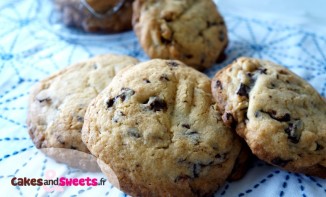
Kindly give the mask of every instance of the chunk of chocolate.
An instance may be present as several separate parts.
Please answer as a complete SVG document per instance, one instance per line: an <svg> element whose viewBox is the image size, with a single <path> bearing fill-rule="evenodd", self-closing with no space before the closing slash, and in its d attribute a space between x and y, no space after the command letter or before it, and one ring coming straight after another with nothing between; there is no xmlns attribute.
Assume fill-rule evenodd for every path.
<svg viewBox="0 0 326 197"><path fill-rule="evenodd" d="M146 83L151 83L150 80L149 80L145 78L145 79L142 80Z"/></svg>
<svg viewBox="0 0 326 197"><path fill-rule="evenodd" d="M136 128L129 128L127 131L128 135L134 138L140 138L141 136L138 129Z"/></svg>
<svg viewBox="0 0 326 197"><path fill-rule="evenodd" d="M259 69L261 75L262 74L267 74L267 69L265 68L261 68L263 69Z"/></svg>
<svg viewBox="0 0 326 197"><path fill-rule="evenodd" d="M267 112L266 111L262 111L263 113L267 113L271 118L280 122L286 122L291 120L291 117L289 113L285 113L284 115L279 116L276 111L272 110Z"/></svg>
<svg viewBox="0 0 326 197"><path fill-rule="evenodd" d="M60 144L65 145L65 142L62 136L60 135L58 135L56 139L57 139Z"/></svg>
<svg viewBox="0 0 326 197"><path fill-rule="evenodd" d="M221 90L223 89L221 81L217 80L215 83L215 88L217 88Z"/></svg>
<svg viewBox="0 0 326 197"><path fill-rule="evenodd" d="M192 171L194 179L195 178L199 177L199 175L201 171L201 166L198 164L193 164L193 170Z"/></svg>
<svg viewBox="0 0 326 197"><path fill-rule="evenodd" d="M36 99L41 103L46 102L50 102L51 100L51 98L43 98L41 99Z"/></svg>
<svg viewBox="0 0 326 197"><path fill-rule="evenodd" d="M242 83L241 83L236 93L240 96L244 96L248 98L249 98L248 92L249 88L248 86Z"/></svg>
<svg viewBox="0 0 326 197"><path fill-rule="evenodd" d="M182 124L181 126L185 128L190 129L190 125L188 124Z"/></svg>
<svg viewBox="0 0 326 197"><path fill-rule="evenodd" d="M286 166L290 161L293 161L291 159L285 160L287 159L283 159L279 157L274 158L271 162L272 164L282 167Z"/></svg>
<svg viewBox="0 0 326 197"><path fill-rule="evenodd" d="M256 111L255 114L255 115L256 118L260 117L261 114L260 111Z"/></svg>
<svg viewBox="0 0 326 197"><path fill-rule="evenodd" d="M80 122L84 122L84 118L80 116L77 116L77 121Z"/></svg>
<svg viewBox="0 0 326 197"><path fill-rule="evenodd" d="M167 61L167 65L168 65L172 67L177 67L180 65L175 61Z"/></svg>
<svg viewBox="0 0 326 197"><path fill-rule="evenodd" d="M215 21L207 21L206 24L207 28L209 28L213 26L217 26L219 24Z"/></svg>
<svg viewBox="0 0 326 197"><path fill-rule="evenodd" d="M297 120L292 123L289 123L287 128L284 130L288 136L288 138L292 143L297 144L299 142L301 135L303 127L302 122L301 120Z"/></svg>
<svg viewBox="0 0 326 197"><path fill-rule="evenodd" d="M218 38L220 42L223 42L225 39L225 35L224 31L220 30L218 34Z"/></svg>
<svg viewBox="0 0 326 197"><path fill-rule="evenodd" d="M115 101L115 98L112 98L110 99L106 102L107 108L111 108L113 105Z"/></svg>
<svg viewBox="0 0 326 197"><path fill-rule="evenodd" d="M217 164L224 163L222 162L226 161L226 153L218 153L220 154L216 154L215 157L215 163Z"/></svg>
<svg viewBox="0 0 326 197"><path fill-rule="evenodd" d="M323 146L318 143L316 143L316 150L315 151L323 150L324 148L324 146Z"/></svg>
<svg viewBox="0 0 326 197"><path fill-rule="evenodd" d="M156 97L151 97L147 100L145 105L146 105L148 109L154 111L154 112L159 111L166 111L168 107L167 106L166 102L162 99L158 97L154 96Z"/></svg>
<svg viewBox="0 0 326 197"><path fill-rule="evenodd" d="M135 94L135 91L129 88L122 88L119 95L115 97L115 101L116 100L120 98L123 103L127 97L128 98Z"/></svg>

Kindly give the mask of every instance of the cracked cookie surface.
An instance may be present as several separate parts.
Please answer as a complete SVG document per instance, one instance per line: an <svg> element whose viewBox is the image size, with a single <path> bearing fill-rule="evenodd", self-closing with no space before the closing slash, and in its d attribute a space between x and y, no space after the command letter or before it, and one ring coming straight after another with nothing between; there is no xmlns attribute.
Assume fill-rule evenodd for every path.
<svg viewBox="0 0 326 197"><path fill-rule="evenodd" d="M207 196L213 194L224 182L231 173L241 148L241 144L238 137L227 127L223 123L220 115L216 110L216 105L212 98L209 78L203 74L185 65L179 61L157 59L139 64L120 73L113 79L111 84L95 98L88 107L82 132L82 139L93 155L97 157L111 169L105 172L112 184L133 196ZM109 178L114 176L115 180Z"/></svg>
<svg viewBox="0 0 326 197"><path fill-rule="evenodd" d="M210 0L183 0L179 1L173 0L156 1L152 0L136 0L133 5L134 10L133 17L133 28L141 44L145 51L151 58L172 59L177 59L185 63L190 66L200 70L211 67L218 58L223 54L228 42L226 26L222 17L218 12L214 3Z"/></svg>
<svg viewBox="0 0 326 197"><path fill-rule="evenodd" d="M295 74L284 67L280 66L268 61L249 58L240 58L217 73L212 81L212 92L223 114L223 119L226 124L236 126L237 133L244 138L254 154L271 164L278 166L290 171L299 172L321 177L326 179L326 102L312 86Z"/></svg>
<svg viewBox="0 0 326 197"><path fill-rule="evenodd" d="M113 55L100 55L84 62L78 63L68 67L39 82L32 90L30 96L27 122L29 133L33 141L37 148L61 148L74 149L85 152L89 152L87 148L81 140L81 131L84 120L84 115L89 102L98 95L98 93L108 85L117 72L127 66L139 63L136 59L127 56Z"/></svg>

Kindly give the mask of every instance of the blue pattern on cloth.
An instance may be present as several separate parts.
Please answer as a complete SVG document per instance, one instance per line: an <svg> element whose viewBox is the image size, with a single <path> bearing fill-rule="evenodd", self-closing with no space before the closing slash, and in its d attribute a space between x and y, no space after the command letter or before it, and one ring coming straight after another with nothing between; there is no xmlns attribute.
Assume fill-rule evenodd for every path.
<svg viewBox="0 0 326 197"><path fill-rule="evenodd" d="M70 196L89 195L104 196L125 196L122 192L108 184L104 186L91 187L87 186L65 187L63 193L55 191L47 193L41 186L25 187L13 186L9 183L12 177L44 178L46 170L54 169L59 177L83 178L88 176L100 179L104 174L84 172L55 162L37 150L29 138L25 121L29 90L37 82L52 73L70 64L81 61L98 54L109 53L126 54L144 60L148 59L141 48L133 32L129 32L112 35L102 35L86 34L77 30L66 28L61 24L56 11L50 0L9 0L0 2L0 161L0 194L16 196L55 196L59 195ZM267 59L285 66L304 78L324 96L326 96L326 50L326 38L320 33L311 32L300 27L274 23L255 18L247 18L229 14L225 14L225 19L228 27L230 42L226 51L227 59L206 72L209 76L213 76L215 72L235 59L240 56L247 56ZM216 196L326 196L326 180L301 174L287 172L257 160L252 165L247 175L241 181L233 182L228 182L217 191Z"/></svg>

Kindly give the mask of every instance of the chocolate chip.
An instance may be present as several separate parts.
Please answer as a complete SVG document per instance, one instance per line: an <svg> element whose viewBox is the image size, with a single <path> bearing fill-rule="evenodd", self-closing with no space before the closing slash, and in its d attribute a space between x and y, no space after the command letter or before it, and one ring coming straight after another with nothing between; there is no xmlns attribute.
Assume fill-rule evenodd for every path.
<svg viewBox="0 0 326 197"><path fill-rule="evenodd" d="M190 129L190 125L188 124L182 124L182 127L189 129Z"/></svg>
<svg viewBox="0 0 326 197"><path fill-rule="evenodd" d="M188 131L184 133L187 135L195 135L199 133L196 131Z"/></svg>
<svg viewBox="0 0 326 197"><path fill-rule="evenodd" d="M185 57L189 59L193 58L193 55L191 54L186 54Z"/></svg>
<svg viewBox="0 0 326 197"><path fill-rule="evenodd" d="M262 111L263 113L267 113L271 118L280 122L286 122L291 120L291 117L289 113L286 113L282 116L278 116L276 111L272 110L268 112Z"/></svg>
<svg viewBox="0 0 326 197"><path fill-rule="evenodd" d="M206 22L207 28L213 27L211 26L216 26L219 24L215 21L208 21Z"/></svg>
<svg viewBox="0 0 326 197"><path fill-rule="evenodd" d="M115 97L115 101L116 100L120 98L123 103L127 97L128 98L135 94L135 91L129 88L122 88L120 92L122 92L117 96Z"/></svg>
<svg viewBox="0 0 326 197"><path fill-rule="evenodd" d="M215 83L215 88L217 88L221 90L223 89L221 81L217 80Z"/></svg>
<svg viewBox="0 0 326 197"><path fill-rule="evenodd" d="M223 42L225 39L225 34L223 30L221 30L220 32L219 30L218 37L219 41Z"/></svg>
<svg viewBox="0 0 326 197"><path fill-rule="evenodd" d="M255 114L256 119L257 118L261 115L260 111L256 111Z"/></svg>
<svg viewBox="0 0 326 197"><path fill-rule="evenodd" d="M70 146L70 149L76 150L77 148L74 146Z"/></svg>
<svg viewBox="0 0 326 197"><path fill-rule="evenodd" d="M271 89L275 89L276 87L275 83L270 83L270 86L267 88Z"/></svg>
<svg viewBox="0 0 326 197"><path fill-rule="evenodd" d="M286 166L290 161L293 161L291 159L287 160L283 159L279 157L274 158L271 162L272 164L282 167Z"/></svg>
<svg viewBox="0 0 326 197"><path fill-rule="evenodd" d="M167 65L174 67L178 67L179 65L177 62L173 61L167 61Z"/></svg>
<svg viewBox="0 0 326 197"><path fill-rule="evenodd" d="M280 70L279 73L284 75L288 75L289 74L288 71L284 70Z"/></svg>
<svg viewBox="0 0 326 197"><path fill-rule="evenodd" d="M159 80L162 81L170 81L167 75L165 74L164 74L160 76Z"/></svg>
<svg viewBox="0 0 326 197"><path fill-rule="evenodd" d="M198 164L193 164L193 170L192 171L194 179L195 178L199 177L199 175L201 171L201 166Z"/></svg>
<svg viewBox="0 0 326 197"><path fill-rule="evenodd" d="M258 69L260 70L260 74L267 74L267 69L265 68L263 69Z"/></svg>
<svg viewBox="0 0 326 197"><path fill-rule="evenodd" d="M146 83L152 83L147 79L146 78L142 80L145 82Z"/></svg>
<svg viewBox="0 0 326 197"><path fill-rule="evenodd" d="M287 128L284 130L288 136L288 138L292 143L297 144L299 142L301 135L303 127L302 122L301 120L297 120L292 123L289 123Z"/></svg>
<svg viewBox="0 0 326 197"><path fill-rule="evenodd" d="M36 99L41 103L46 102L50 102L52 100L49 98L45 98L43 99Z"/></svg>
<svg viewBox="0 0 326 197"><path fill-rule="evenodd" d="M221 153L219 153L215 155L215 163L217 164L224 163L222 162L226 161L226 154L224 153L219 154Z"/></svg>
<svg viewBox="0 0 326 197"><path fill-rule="evenodd" d="M316 143L316 150L315 151L323 150L325 148L323 146L318 143Z"/></svg>
<svg viewBox="0 0 326 197"><path fill-rule="evenodd" d="M246 85L242 83L241 83L236 93L240 96L244 96L248 98L249 97L248 93L249 87Z"/></svg>
<svg viewBox="0 0 326 197"><path fill-rule="evenodd" d="M107 108L111 108L113 105L115 101L115 98L112 98L110 99L106 102L107 106Z"/></svg>
<svg viewBox="0 0 326 197"><path fill-rule="evenodd" d="M167 106L166 102L162 99L158 97L150 97L146 102L147 108L155 112L158 111L166 111L168 107Z"/></svg>
<svg viewBox="0 0 326 197"><path fill-rule="evenodd" d="M84 118L80 116L77 116L77 121L80 122L84 122Z"/></svg>
<svg viewBox="0 0 326 197"><path fill-rule="evenodd" d="M129 128L127 132L129 136L136 138L140 138L141 136L138 129L136 128Z"/></svg>
<svg viewBox="0 0 326 197"><path fill-rule="evenodd" d="M171 39L167 39L161 36L160 39L161 39L161 43L167 45L172 43L172 39L170 40Z"/></svg>
<svg viewBox="0 0 326 197"><path fill-rule="evenodd" d="M56 136L58 137L56 138L60 144L65 145L65 142L61 135L58 135L60 136Z"/></svg>

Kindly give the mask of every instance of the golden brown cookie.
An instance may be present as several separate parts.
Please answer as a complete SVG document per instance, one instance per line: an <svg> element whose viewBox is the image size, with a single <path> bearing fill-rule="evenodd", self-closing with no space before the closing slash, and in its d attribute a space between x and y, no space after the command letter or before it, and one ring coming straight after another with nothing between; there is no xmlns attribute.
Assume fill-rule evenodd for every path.
<svg viewBox="0 0 326 197"><path fill-rule="evenodd" d="M223 119L226 124L236 126L237 133L244 138L254 154L271 164L278 166L290 171L304 173L310 175L326 178L326 102L313 87L301 78L286 68L268 61L249 58L240 58L217 73L212 82L212 92L220 108L223 112Z"/></svg>
<svg viewBox="0 0 326 197"><path fill-rule="evenodd" d="M156 1L152 0L136 0L133 5L133 27L141 45L150 58L173 59L178 59L190 66L200 70L211 67L222 53L227 45L228 41L226 26L222 17L219 13L213 1L209 0L181 0L177 1L173 0Z"/></svg>
<svg viewBox="0 0 326 197"><path fill-rule="evenodd" d="M82 139L93 155L99 159L102 170L108 177L111 183L125 192L133 196L208 196L213 194L225 181L231 173L241 149L240 139L227 127L223 123L220 115L216 110L216 105L212 98L209 78L203 74L187 66L179 61L155 59L124 70L115 77L107 88L100 93L90 104L85 115L85 121L82 132Z"/></svg>
<svg viewBox="0 0 326 197"><path fill-rule="evenodd" d="M99 92L107 86L118 71L127 66L137 64L137 60L128 56L112 55L101 55L80 63L68 67L39 82L32 90L30 96L27 124L30 135L37 148L61 148L74 149L85 152L89 152L87 148L81 140L81 131L84 120L84 115L87 107L90 101L97 96Z"/></svg>

